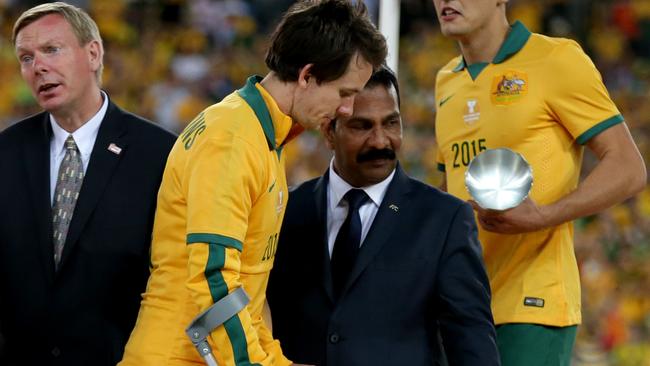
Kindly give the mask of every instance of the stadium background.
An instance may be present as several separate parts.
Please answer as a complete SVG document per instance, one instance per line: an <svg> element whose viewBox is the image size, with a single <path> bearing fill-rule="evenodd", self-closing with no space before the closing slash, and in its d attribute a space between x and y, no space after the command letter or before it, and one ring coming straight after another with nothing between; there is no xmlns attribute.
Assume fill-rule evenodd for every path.
<svg viewBox="0 0 650 366"><path fill-rule="evenodd" d="M265 74L263 55L270 31L280 15L292 1L284 0L76 0L71 2L88 10L100 27L106 49L103 87L118 104L129 110L147 117L177 132L201 110L242 85L248 74ZM650 366L650 187L640 195L598 215L576 221L576 249L583 288L583 320L575 350L574 365L603 365ZM569 37L578 40L597 65L613 98L621 110L646 161L650 161L650 0L509 0L510 20L521 19L531 30L555 36ZM402 112L405 126L401 162L409 173L436 186L442 176L436 171L433 123L435 114L434 85L436 71L458 52L454 43L441 36L430 0L402 0L401 7L399 74L402 90ZM22 11L40 2L31 1L0 0L0 130L39 109L20 75L10 38L13 22ZM316 132L307 132L287 149L289 182L294 184L323 173L331 156ZM376 20L379 0L365 0ZM586 154L584 170L588 172L595 162L593 155Z"/></svg>

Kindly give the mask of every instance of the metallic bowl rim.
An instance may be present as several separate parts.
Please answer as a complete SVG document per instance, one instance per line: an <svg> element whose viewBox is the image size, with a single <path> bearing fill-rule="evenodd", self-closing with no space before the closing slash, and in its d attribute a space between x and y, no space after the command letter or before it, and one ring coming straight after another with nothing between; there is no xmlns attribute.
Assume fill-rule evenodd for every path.
<svg viewBox="0 0 650 366"><path fill-rule="evenodd" d="M481 152L472 159L468 165L465 171L464 176L464 185L468 193L473 200L482 208L488 210L493 210L504 211L516 207L520 204L529 196L534 184L534 179L533 170L531 165L522 154L515 151L507 147L501 147L497 148L487 149ZM528 168L531 178L530 187L527 194L523 195L521 199L512 206L505 208L499 209L487 208L482 206L472 195L467 185L467 179L471 167L474 162L479 156L488 151L495 151L498 150L506 150L520 157L524 162Z"/></svg>

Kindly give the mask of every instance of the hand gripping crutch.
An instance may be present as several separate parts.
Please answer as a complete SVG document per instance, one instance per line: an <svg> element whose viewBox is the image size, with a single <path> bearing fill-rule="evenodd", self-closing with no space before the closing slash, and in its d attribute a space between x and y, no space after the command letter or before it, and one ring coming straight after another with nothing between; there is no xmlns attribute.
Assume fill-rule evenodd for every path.
<svg viewBox="0 0 650 366"><path fill-rule="evenodd" d="M250 301L248 296L242 287L240 287L217 302L196 317L185 330L186 333L207 365L210 366L218 366L207 339L208 335L219 326L241 311Z"/></svg>

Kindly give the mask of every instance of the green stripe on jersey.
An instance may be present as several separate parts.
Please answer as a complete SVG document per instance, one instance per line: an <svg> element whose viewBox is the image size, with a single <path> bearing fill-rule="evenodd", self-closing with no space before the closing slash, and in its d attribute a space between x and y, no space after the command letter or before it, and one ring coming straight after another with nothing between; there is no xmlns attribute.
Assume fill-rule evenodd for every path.
<svg viewBox="0 0 650 366"><path fill-rule="evenodd" d="M232 347L235 363L238 366L260 366L258 363L252 364L249 357L248 353L246 336L240 320L239 315L235 315L224 323L224 326L229 337Z"/></svg>
<svg viewBox="0 0 650 366"><path fill-rule="evenodd" d="M187 235L186 244L203 243L208 243L220 245L224 247L228 247L236 249L241 252L243 249L243 244L239 240L229 237L217 234L203 233L192 233Z"/></svg>
<svg viewBox="0 0 650 366"><path fill-rule="evenodd" d="M216 302L228 295L228 287L221 272L225 264L225 247L221 245L213 243L209 243L209 253L205 271L205 276L208 283L213 302ZM238 315L235 315L223 324L231 344L236 366L249 366L253 365L260 366L257 364L251 364L248 353L246 335Z"/></svg>
<svg viewBox="0 0 650 366"><path fill-rule="evenodd" d="M205 276L208 283L213 302L220 300L228 294L228 287L221 272L225 264L225 247L214 243L208 243L209 250L208 261L207 260L205 271Z"/></svg>

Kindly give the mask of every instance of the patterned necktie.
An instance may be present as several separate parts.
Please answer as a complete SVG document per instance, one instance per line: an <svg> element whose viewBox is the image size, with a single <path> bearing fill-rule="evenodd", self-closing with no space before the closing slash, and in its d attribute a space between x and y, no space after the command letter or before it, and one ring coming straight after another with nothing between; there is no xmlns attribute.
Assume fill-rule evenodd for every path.
<svg viewBox="0 0 650 366"><path fill-rule="evenodd" d="M58 268L73 212L78 198L84 175L82 162L80 153L72 135L69 135L65 142L65 146L66 150L64 158L60 166L55 191L53 206L53 227L54 257L55 266Z"/></svg>
<svg viewBox="0 0 650 366"><path fill-rule="evenodd" d="M345 194L344 198L349 204L348 214L337 235L333 249L331 260L332 277L336 296L338 298L353 267L359 250L361 238L362 227L359 213L359 209L369 198L363 189L351 189Z"/></svg>

